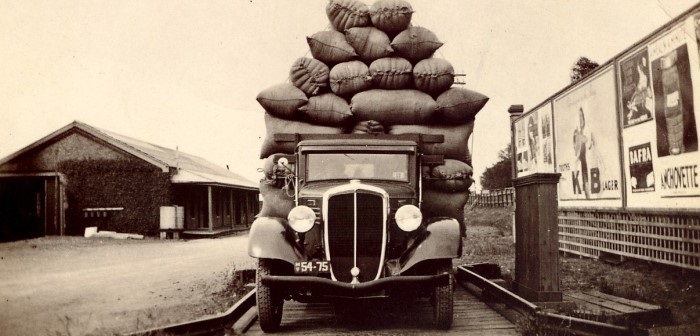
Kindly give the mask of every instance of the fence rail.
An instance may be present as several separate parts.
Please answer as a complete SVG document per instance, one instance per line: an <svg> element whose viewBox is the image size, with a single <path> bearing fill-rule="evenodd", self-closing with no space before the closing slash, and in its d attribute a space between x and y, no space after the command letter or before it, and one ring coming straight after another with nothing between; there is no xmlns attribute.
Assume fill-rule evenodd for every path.
<svg viewBox="0 0 700 336"><path fill-rule="evenodd" d="M559 236L559 250L588 257L600 257L602 253L608 253L696 270L700 270L700 213L671 213L636 211L573 209L560 209L558 218Z"/></svg>
<svg viewBox="0 0 700 336"><path fill-rule="evenodd" d="M470 194L468 201L469 205L474 206L497 207L503 207L513 205L515 204L515 192L514 188L506 188L504 189L492 190L487 193L483 192L476 194Z"/></svg>

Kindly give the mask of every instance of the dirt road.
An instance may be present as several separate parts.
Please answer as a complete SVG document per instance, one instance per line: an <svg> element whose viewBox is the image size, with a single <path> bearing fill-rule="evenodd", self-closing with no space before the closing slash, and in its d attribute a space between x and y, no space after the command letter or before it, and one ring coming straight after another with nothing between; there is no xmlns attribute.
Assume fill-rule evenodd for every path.
<svg viewBox="0 0 700 336"><path fill-rule="evenodd" d="M65 335L110 334L139 330L150 327L187 320L225 310L221 303L212 302L213 294L223 290L234 269L254 268L254 259L247 256L247 236L186 241L91 239L79 237L50 237L0 244L0 330L3 335Z"/></svg>

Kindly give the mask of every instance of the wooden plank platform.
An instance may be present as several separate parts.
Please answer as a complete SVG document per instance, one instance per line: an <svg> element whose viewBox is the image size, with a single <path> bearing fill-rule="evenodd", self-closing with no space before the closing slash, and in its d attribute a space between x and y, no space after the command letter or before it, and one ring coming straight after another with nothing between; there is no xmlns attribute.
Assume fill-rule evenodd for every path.
<svg viewBox="0 0 700 336"><path fill-rule="evenodd" d="M640 321L649 322L656 321L661 322L670 319L670 311L662 307L638 301L623 298L595 291L583 292L564 293L564 301L573 301L577 307L573 313L578 316L599 321L606 321L612 323L624 323L628 321Z"/></svg>
<svg viewBox="0 0 700 336"><path fill-rule="evenodd" d="M454 315L454 322L451 330L437 330L432 324L432 307L427 299L409 300L398 300L358 301L346 307L340 304L304 304L292 301L285 302L281 326L276 335L293 335L297 334L314 335L349 335L353 334L390 335L463 335L467 336L496 335L519 335L512 323L462 288L457 287L455 292ZM249 335L264 335L257 322L244 334Z"/></svg>

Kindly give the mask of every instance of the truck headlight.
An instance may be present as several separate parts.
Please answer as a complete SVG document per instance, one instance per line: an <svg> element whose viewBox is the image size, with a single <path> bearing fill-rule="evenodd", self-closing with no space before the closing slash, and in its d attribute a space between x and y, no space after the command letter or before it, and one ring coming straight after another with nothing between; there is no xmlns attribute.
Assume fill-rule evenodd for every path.
<svg viewBox="0 0 700 336"><path fill-rule="evenodd" d="M399 208L395 214L395 218L396 222L400 229L404 231L409 232L413 231L419 227L422 221L422 214L419 208L413 205L405 205Z"/></svg>
<svg viewBox="0 0 700 336"><path fill-rule="evenodd" d="M313 226L316 219L316 215L312 209L306 206L301 205L294 208L289 212L288 216L288 220L291 227L297 232L302 233L309 231Z"/></svg>

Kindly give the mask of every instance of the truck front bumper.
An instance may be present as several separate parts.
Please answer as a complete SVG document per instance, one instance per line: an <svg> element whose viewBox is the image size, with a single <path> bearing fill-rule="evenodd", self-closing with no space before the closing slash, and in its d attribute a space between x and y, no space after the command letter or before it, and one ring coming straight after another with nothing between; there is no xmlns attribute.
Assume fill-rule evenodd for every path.
<svg viewBox="0 0 700 336"><path fill-rule="evenodd" d="M358 298L374 296L377 292L399 290L403 291L410 290L416 290L445 285L449 284L449 278L453 275L446 273L433 275L390 276L367 282L354 284L335 281L330 279L312 276L285 276L263 275L261 279L262 284L289 292L295 291L300 292L312 291L315 295L338 297Z"/></svg>

